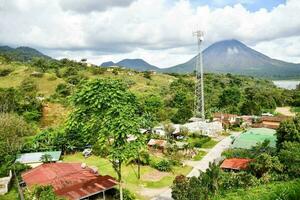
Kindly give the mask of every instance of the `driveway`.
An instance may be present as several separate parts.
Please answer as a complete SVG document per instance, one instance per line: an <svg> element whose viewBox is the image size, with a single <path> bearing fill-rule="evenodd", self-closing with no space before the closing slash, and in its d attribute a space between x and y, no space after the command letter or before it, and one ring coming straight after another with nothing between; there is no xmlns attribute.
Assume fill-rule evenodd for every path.
<svg viewBox="0 0 300 200"><path fill-rule="evenodd" d="M200 175L200 171L204 172L209 166L209 162L213 162L216 160L221 158L221 155L224 150L228 149L231 144L232 140L232 136L238 137L241 133L242 132L233 132L232 135L227 137L222 140L211 149L200 161L193 161L187 162L187 164L193 166L193 168L191 172L186 176L190 177L194 176L198 176ZM166 188L163 192L161 190L161 194L151 199L153 200L172 200L171 194L171 190L170 188Z"/></svg>

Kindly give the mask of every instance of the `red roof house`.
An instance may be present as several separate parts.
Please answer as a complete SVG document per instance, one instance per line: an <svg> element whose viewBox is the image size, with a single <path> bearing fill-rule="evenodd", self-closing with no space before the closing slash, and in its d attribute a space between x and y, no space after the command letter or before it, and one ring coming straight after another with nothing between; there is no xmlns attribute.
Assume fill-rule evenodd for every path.
<svg viewBox="0 0 300 200"><path fill-rule="evenodd" d="M36 185L49 185L53 186L55 193L59 196L61 196L71 200L76 200L83 199L108 190L112 188L118 184L116 180L112 177L107 175L103 176L98 174L97 170L88 167L83 164L77 163L46 163L48 164L43 164L26 172L22 174L22 178L25 183L29 187Z"/></svg>
<svg viewBox="0 0 300 200"><path fill-rule="evenodd" d="M241 158L233 158L229 159L225 159L221 165L220 167L221 169L238 170L243 170L247 169L248 165L251 161L251 159Z"/></svg>

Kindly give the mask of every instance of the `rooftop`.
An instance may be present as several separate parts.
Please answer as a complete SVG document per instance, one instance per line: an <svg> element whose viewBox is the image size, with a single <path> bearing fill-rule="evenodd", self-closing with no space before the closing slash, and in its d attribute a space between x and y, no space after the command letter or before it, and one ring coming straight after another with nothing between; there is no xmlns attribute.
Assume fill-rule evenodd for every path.
<svg viewBox="0 0 300 200"><path fill-rule="evenodd" d="M51 162L52 161L57 161L59 160L61 155L61 151L49 151L45 152L41 152L27 153L21 154L17 156L16 162L19 162L24 164L37 163L41 162L41 157L44 155L50 155L52 158Z"/></svg>
<svg viewBox="0 0 300 200"><path fill-rule="evenodd" d="M167 142L166 140L153 139L150 139L150 141L148 143L149 146L153 146L156 145L160 147L166 147L164 146L168 143Z"/></svg>
<svg viewBox="0 0 300 200"><path fill-rule="evenodd" d="M257 143L261 143L265 141L263 140L269 140L270 142L269 146L274 147L276 146L276 134L275 136L276 131L272 129L266 128L252 128L247 131L243 133L236 139L235 140L232 146L234 148L242 148L249 149L252 147L257 145Z"/></svg>
<svg viewBox="0 0 300 200"><path fill-rule="evenodd" d="M221 165L220 168L225 169L244 170L247 169L249 162L251 162L251 159L241 158L232 158L230 159L225 159Z"/></svg>
<svg viewBox="0 0 300 200"><path fill-rule="evenodd" d="M28 171L22 174L22 178L28 187L35 185L50 185L54 187L54 191L57 195L65 197L68 199L73 200L82 199L110 189L116 185L117 185L117 181L112 177L107 175L103 176L98 174L94 169L87 167L81 167L84 166L80 163L48 163L39 166Z"/></svg>

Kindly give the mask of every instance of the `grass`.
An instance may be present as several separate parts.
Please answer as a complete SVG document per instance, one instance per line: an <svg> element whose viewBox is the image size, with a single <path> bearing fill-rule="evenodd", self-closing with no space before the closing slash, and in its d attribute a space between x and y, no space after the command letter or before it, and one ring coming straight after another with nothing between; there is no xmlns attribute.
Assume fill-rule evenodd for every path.
<svg viewBox="0 0 300 200"><path fill-rule="evenodd" d="M202 145L202 148L206 148L209 149L214 147L218 142L214 140L211 140L207 142Z"/></svg>
<svg viewBox="0 0 300 200"><path fill-rule="evenodd" d="M202 159L207 153L208 152L203 151L199 151L196 156L194 156L193 160L196 161L198 161Z"/></svg>
<svg viewBox="0 0 300 200"><path fill-rule="evenodd" d="M60 104L56 103L52 103L48 102L43 108L43 115L40 123L41 127L45 128L46 127L56 127L64 123L66 119L69 112L69 109L65 107Z"/></svg>
<svg viewBox="0 0 300 200"><path fill-rule="evenodd" d="M45 95L47 97L54 93L56 88L59 83L63 83L64 82L62 79L55 77L55 74L49 73L44 73L44 74L41 78L35 77L31 77L30 75L34 70L25 66L14 66L10 65L10 68L13 68L14 70L12 73L4 77L0 77L0 88L16 87L20 86L23 80L31 78L32 79L36 82L38 90L38 93ZM0 68L5 68L5 66L1 65L0 64Z"/></svg>
<svg viewBox="0 0 300 200"><path fill-rule="evenodd" d="M178 167L174 167L172 172L165 173L167 174L159 180L152 181L146 180L140 179L142 180L138 180L137 175L137 165L123 165L122 170L123 180L126 188L133 192L141 199L145 199L139 192L143 187L150 188L162 188L170 186L176 176L181 174L185 175L189 173L192 168L188 166L182 167L183 166ZM95 166L99 169L99 173L114 176L112 177L117 177L117 176L111 164L107 159L98 157L96 156L92 156L86 159L79 153L75 153L75 154L63 156L63 162L79 162L79 163L83 162L90 166ZM141 177L148 174L152 174L158 172L157 170L152 168L149 166L141 166Z"/></svg>
<svg viewBox="0 0 300 200"><path fill-rule="evenodd" d="M291 111L297 113L299 113L300 111L300 107L292 107Z"/></svg>

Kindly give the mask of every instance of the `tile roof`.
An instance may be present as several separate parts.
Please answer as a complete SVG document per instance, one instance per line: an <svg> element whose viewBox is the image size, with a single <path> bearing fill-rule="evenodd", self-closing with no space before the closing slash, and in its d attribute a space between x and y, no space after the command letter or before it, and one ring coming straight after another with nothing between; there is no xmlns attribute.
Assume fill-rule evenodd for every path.
<svg viewBox="0 0 300 200"><path fill-rule="evenodd" d="M244 170L248 167L249 162L251 162L251 159L241 158L232 158L230 159L225 159L221 165L220 168L225 169Z"/></svg>
<svg viewBox="0 0 300 200"><path fill-rule="evenodd" d="M112 177L107 175L103 176L98 174L94 172L92 168L87 167L83 168L80 163L48 163L39 166L28 171L22 174L22 178L28 187L35 185L52 185L56 194L60 196L66 197L67 199L74 200L85 198L109 189L117 185L117 181Z"/></svg>

